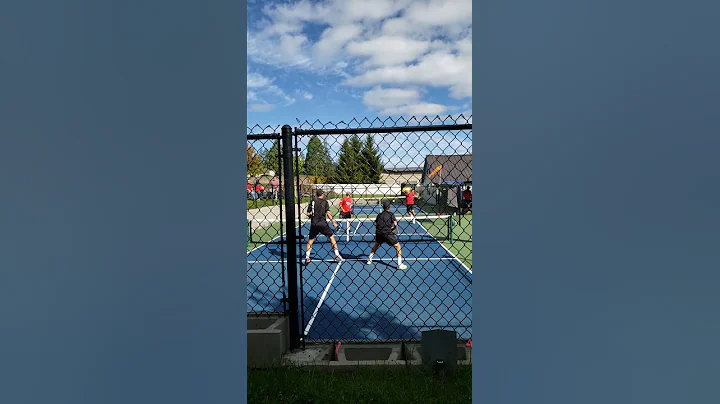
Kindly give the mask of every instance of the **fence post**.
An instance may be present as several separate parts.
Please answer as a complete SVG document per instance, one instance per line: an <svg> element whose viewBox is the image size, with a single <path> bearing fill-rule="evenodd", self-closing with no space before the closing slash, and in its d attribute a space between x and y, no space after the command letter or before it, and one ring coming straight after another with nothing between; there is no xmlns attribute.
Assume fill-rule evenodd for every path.
<svg viewBox="0 0 720 404"><path fill-rule="evenodd" d="M289 320L290 324L289 328L290 348L295 350L299 345L299 336L298 281L296 239L295 209L294 205L295 201L293 170L293 161L292 128L288 125L282 126L282 140L283 172L285 188L284 196L286 223L287 261L288 293Z"/></svg>

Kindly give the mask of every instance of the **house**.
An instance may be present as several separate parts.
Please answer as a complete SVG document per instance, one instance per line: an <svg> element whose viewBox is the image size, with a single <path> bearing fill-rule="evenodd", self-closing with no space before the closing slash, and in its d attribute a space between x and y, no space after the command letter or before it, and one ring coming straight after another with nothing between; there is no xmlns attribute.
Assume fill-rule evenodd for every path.
<svg viewBox="0 0 720 404"><path fill-rule="evenodd" d="M472 182L472 154L464 155L430 155L426 156L425 163L420 183L424 185L432 184L453 183L459 183Z"/></svg>
<svg viewBox="0 0 720 404"><path fill-rule="evenodd" d="M457 211L460 205L460 201L463 189L472 185L472 153L463 155L430 155L426 157L420 184L417 188L421 196L424 210L436 213Z"/></svg>
<svg viewBox="0 0 720 404"><path fill-rule="evenodd" d="M404 183L416 184L420 183L423 172L423 167L385 167L381 175L381 183L392 185L395 184L406 184Z"/></svg>

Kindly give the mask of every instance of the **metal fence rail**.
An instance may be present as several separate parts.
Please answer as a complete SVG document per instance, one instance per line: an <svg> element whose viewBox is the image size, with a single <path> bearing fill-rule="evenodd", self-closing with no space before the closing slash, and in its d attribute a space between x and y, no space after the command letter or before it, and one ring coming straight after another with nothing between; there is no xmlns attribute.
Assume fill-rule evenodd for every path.
<svg viewBox="0 0 720 404"><path fill-rule="evenodd" d="M248 290L250 311L264 312L278 305L267 299L259 300L257 286L264 283L254 278L271 279L278 289L271 298L287 303L282 308L299 330L291 345L339 340L351 342L390 342L418 340L423 329L454 329L461 340L469 339L472 325L471 301L472 267L471 251L472 203L468 198L472 189L472 117L460 116L442 118L353 120L347 123L298 122L297 128L252 128L248 137L260 159L248 155L248 172L254 175L249 180L260 184L275 179L273 191L262 196L269 199L249 200L248 223L248 283L257 289ZM312 245L307 262L310 223L305 213L319 187L327 191L322 197L328 201L336 223L331 225L332 237L318 236ZM380 246L368 264L369 253L375 242L375 218L381 213L383 200L391 201L390 210L399 223L395 232L402 252L400 265L394 248L386 243ZM342 198L352 199L352 212L341 215ZM335 262L332 244L337 246L344 260ZM277 273L283 281L277 284Z"/></svg>

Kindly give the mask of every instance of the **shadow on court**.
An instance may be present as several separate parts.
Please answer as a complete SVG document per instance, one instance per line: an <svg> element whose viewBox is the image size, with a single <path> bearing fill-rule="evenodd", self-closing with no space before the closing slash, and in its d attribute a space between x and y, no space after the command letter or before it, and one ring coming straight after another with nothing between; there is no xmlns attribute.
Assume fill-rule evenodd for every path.
<svg viewBox="0 0 720 404"><path fill-rule="evenodd" d="M309 331L307 338L308 343L314 340L337 340L351 342L375 342L380 339L384 341L416 339L420 337L420 330L413 327L409 327L397 321L393 315L383 310L373 306L362 307L362 313L350 312L333 307L323 303L317 313ZM303 300L305 312L305 323L308 323L320 300L312 296L305 296Z"/></svg>
<svg viewBox="0 0 720 404"><path fill-rule="evenodd" d="M330 307L323 302L318 311L309 332L308 342L315 340L334 340L362 342L366 342L378 340L405 340L419 338L421 332L413 327L406 326L397 321L391 314L376 307L364 307L361 313L348 312ZM283 306L280 300L282 294L276 290L272 291L262 285L253 282L248 284L248 312L263 310L268 313L283 313ZM304 325L302 315L300 318L301 330L304 330L319 302L319 298L312 296L305 296L303 300L304 304Z"/></svg>

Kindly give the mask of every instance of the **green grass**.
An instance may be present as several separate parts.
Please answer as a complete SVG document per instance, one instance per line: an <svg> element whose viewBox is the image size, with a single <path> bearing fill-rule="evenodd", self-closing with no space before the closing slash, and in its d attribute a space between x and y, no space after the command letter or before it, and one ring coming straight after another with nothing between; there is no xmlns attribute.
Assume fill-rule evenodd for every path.
<svg viewBox="0 0 720 404"><path fill-rule="evenodd" d="M453 242L447 241L443 241L444 245L469 268L472 269L472 215L465 215L463 216L455 216L455 226L453 229Z"/></svg>
<svg viewBox="0 0 720 404"><path fill-rule="evenodd" d="M247 201L247 210L261 208L267 206L278 206L282 202L284 207L284 200L281 201L276 199L264 199L252 200L250 197ZM301 203L309 203L312 198L305 197L301 199ZM295 204L297 204L297 198L295 198Z"/></svg>
<svg viewBox="0 0 720 404"><path fill-rule="evenodd" d="M408 367L393 367L359 368L353 371L343 372L294 368L276 368L268 370L248 370L248 403L259 404L360 404L368 403L406 404L455 404L472 402L472 371L470 366L460 366L454 374L441 379L433 378L424 368Z"/></svg>
<svg viewBox="0 0 720 404"><path fill-rule="evenodd" d="M268 242L275 238L279 237L281 234L281 226L280 222L276 222L265 226L259 227L258 228L256 224L252 229L252 242L247 248L247 252L261 245L260 243ZM283 231L285 230L283 227Z"/></svg>

